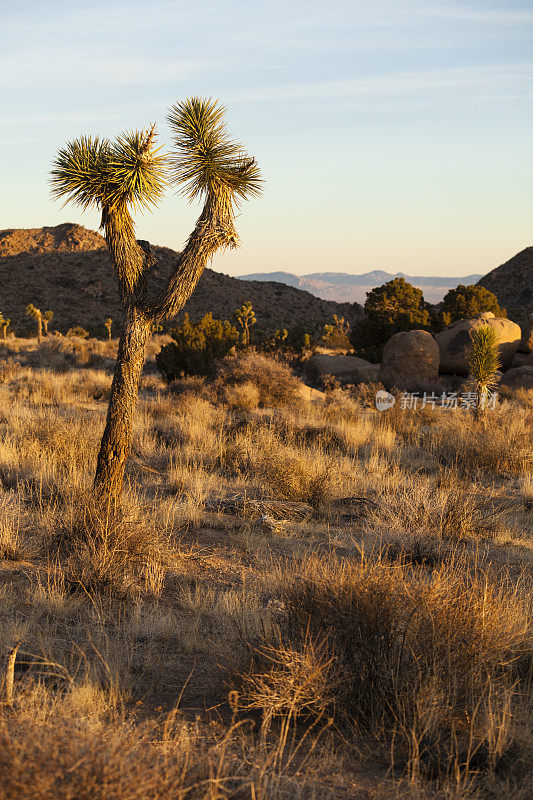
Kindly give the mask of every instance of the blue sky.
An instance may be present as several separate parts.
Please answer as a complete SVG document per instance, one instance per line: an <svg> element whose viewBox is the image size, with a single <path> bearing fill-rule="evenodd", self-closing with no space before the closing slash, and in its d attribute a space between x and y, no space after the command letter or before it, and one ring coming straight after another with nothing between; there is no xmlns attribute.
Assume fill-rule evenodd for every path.
<svg viewBox="0 0 533 800"><path fill-rule="evenodd" d="M82 133L114 134L157 120L162 141L167 140L166 109L191 93L217 97L227 106L230 129L260 161L265 180L264 196L244 206L238 221L242 249L215 258L213 268L232 274L283 269L298 273L321 271L361 272L376 268L428 275L485 272L533 242L533 2L371 0L239 2L235 0L184 2L123 0L14 3L0 0L2 19L0 35L1 169L0 228L52 225L69 220L97 229L99 217L51 201L47 174L56 150L66 141ZM137 216L138 237L179 249L199 211L171 192L154 213Z"/></svg>

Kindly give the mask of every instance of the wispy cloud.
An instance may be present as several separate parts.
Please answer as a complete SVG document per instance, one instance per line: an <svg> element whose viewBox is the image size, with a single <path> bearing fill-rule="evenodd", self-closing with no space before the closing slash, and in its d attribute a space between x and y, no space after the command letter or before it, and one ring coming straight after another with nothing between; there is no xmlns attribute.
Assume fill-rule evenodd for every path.
<svg viewBox="0 0 533 800"><path fill-rule="evenodd" d="M304 99L395 96L437 92L444 90L457 90L463 92L489 91L493 93L495 89L512 92L514 97L527 96L533 89L533 62L519 65L510 64L399 72L337 80L317 81L279 85L229 93L228 99L235 102L252 101Z"/></svg>
<svg viewBox="0 0 533 800"><path fill-rule="evenodd" d="M437 2L427 5L422 12L429 17L445 19L461 22L470 22L483 25L496 26L518 26L526 24L533 24L533 11L514 9L509 7L491 8L461 4L441 3Z"/></svg>
<svg viewBox="0 0 533 800"><path fill-rule="evenodd" d="M12 83L17 87L33 86L37 83L53 90L61 89L66 86L83 88L88 85L110 87L145 85L171 82L188 77L205 68L205 64L195 60L183 60L159 57L155 54L149 58L131 57L93 49L82 50L72 47L58 47L53 54L49 49L22 51L0 59L0 72L6 74L13 73Z"/></svg>

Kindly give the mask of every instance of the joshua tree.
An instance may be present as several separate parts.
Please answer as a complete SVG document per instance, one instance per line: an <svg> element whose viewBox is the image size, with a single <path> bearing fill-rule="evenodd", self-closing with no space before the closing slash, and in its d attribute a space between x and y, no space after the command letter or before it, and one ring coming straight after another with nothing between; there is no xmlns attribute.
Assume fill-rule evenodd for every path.
<svg viewBox="0 0 533 800"><path fill-rule="evenodd" d="M104 326L106 327L108 334L108 340L111 340L112 336L112 326L113 322L111 318L106 318L104 322Z"/></svg>
<svg viewBox="0 0 533 800"><path fill-rule="evenodd" d="M48 337L48 325L51 321L54 315L54 311L48 310L42 315L42 322L44 329L44 335Z"/></svg>
<svg viewBox="0 0 533 800"><path fill-rule="evenodd" d="M235 313L238 323L242 329L242 342L245 347L248 347L250 342L250 327L257 322L251 301L246 301Z"/></svg>
<svg viewBox="0 0 533 800"><path fill-rule="evenodd" d="M0 339L5 341L7 334L7 330L10 324L10 319L5 318L0 311Z"/></svg>
<svg viewBox="0 0 533 800"><path fill-rule="evenodd" d="M211 99L192 98L173 106L167 118L173 132L174 148L169 158L154 147L155 125L146 131L124 133L113 140L85 137L72 141L59 151L52 169L52 190L55 197L73 201L85 209L95 206L101 211L101 223L117 280L124 311L124 326L120 339L106 423L98 457L94 485L96 500L116 504L121 494L125 464L131 446L132 426L139 381L145 358L145 345L153 324L175 316L192 293L209 259L221 248L235 248L239 243L233 220L238 202L260 193L261 181L258 166L228 134L224 121L224 108ZM168 177L181 187L188 200L204 199L203 210L171 272L163 291L155 292L151 285L151 271L156 261L149 243L136 240L132 213L136 208L154 206L160 199Z"/></svg>
<svg viewBox="0 0 533 800"><path fill-rule="evenodd" d="M486 323L472 329L470 336L472 343L468 356L468 364L470 376L470 385L478 395L474 413L475 418L479 418L480 414L485 410L489 394L496 386L498 382L498 371L501 366L497 333L495 329Z"/></svg>
<svg viewBox="0 0 533 800"><path fill-rule="evenodd" d="M36 321L37 325L37 335L38 343L41 344L42 340L43 319L43 315L41 311L32 304L31 303L26 306L26 314L33 317Z"/></svg>

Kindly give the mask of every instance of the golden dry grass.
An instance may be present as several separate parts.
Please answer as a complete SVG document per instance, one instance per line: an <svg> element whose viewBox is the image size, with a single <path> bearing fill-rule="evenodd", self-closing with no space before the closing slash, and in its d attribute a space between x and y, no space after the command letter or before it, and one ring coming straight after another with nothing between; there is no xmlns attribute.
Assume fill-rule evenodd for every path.
<svg viewBox="0 0 533 800"><path fill-rule="evenodd" d="M152 344L140 394L121 521L102 518L91 505L89 491L111 378L109 371L116 343L57 340L41 346L15 339L3 344L0 358L0 645L3 659L18 642L13 707L0 709L2 797L11 798L273 798L528 798L531 792L531 581L533 536L532 467L533 402L529 392L512 395L477 425L467 413L434 410L377 412L371 406L373 387L330 391L323 400L303 400L296 380L280 365L256 356L230 364L213 384L191 379L166 387L152 369L157 340Z"/></svg>

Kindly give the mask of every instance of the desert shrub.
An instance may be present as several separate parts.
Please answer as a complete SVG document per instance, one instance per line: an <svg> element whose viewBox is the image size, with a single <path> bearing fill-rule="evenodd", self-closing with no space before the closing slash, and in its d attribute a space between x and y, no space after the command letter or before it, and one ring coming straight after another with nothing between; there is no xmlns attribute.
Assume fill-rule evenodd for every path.
<svg viewBox="0 0 533 800"><path fill-rule="evenodd" d="M466 286L462 284L448 291L443 300L439 317L440 327L444 327L459 319L471 319L483 312L493 312L497 318L506 316L506 311L500 307L496 295L482 286L474 285Z"/></svg>
<svg viewBox="0 0 533 800"><path fill-rule="evenodd" d="M257 466L257 470L262 479L268 486L274 497L308 503L317 511L326 503L331 500L343 478L334 467L338 466L326 459L317 458L317 453L279 445L266 453L264 458Z"/></svg>
<svg viewBox="0 0 533 800"><path fill-rule="evenodd" d="M276 352L281 353L299 353L309 350L314 342L320 341L321 331L317 324L312 324L306 325L300 324L297 324L281 329L263 332L258 348L262 351L268 353ZM348 347L351 347L348 341Z"/></svg>
<svg viewBox="0 0 533 800"><path fill-rule="evenodd" d="M225 386L223 393L225 403L231 408L243 411L249 411L258 407L260 399L259 389L255 383L249 381L240 384Z"/></svg>
<svg viewBox="0 0 533 800"><path fill-rule="evenodd" d="M199 716L189 723L176 708L153 719L136 720L134 716L115 710L104 692L98 687L77 679L60 695L47 690L45 685L26 680L19 688L15 714L9 709L0 708L0 766L3 800L158 800L243 800L250 798L261 800L310 800L319 796L313 777L307 778L285 763L279 765L272 756L269 743L243 734L248 726L239 725L227 731L215 722L203 725ZM285 743L279 739L271 744L280 755L284 753ZM327 789L320 797L330 800L335 796ZM85 699L97 701L86 705Z"/></svg>
<svg viewBox="0 0 533 800"><path fill-rule="evenodd" d="M191 323L186 313L182 325L171 333L173 341L162 347L156 358L157 367L166 381L171 381L177 379L183 374L188 375L206 375L214 372L217 359L223 358L237 343L239 336L237 329L229 321L215 320L210 312L204 316L199 323Z"/></svg>
<svg viewBox="0 0 533 800"><path fill-rule="evenodd" d="M217 386L222 392L226 392L226 387L234 387L246 384L255 384L259 397L259 406L264 407L270 407L291 404L297 401L299 395L300 383L289 367L274 358L252 352L239 356L227 356L220 365L217 378Z"/></svg>
<svg viewBox="0 0 533 800"><path fill-rule="evenodd" d="M81 326L76 326L69 329L68 330L66 335L70 337L77 337L83 339L89 339L89 332Z"/></svg>
<svg viewBox="0 0 533 800"><path fill-rule="evenodd" d="M116 357L117 345L115 341L102 341L98 339L81 338L75 334L70 336L49 336L45 339L37 350L30 350L18 357L23 361L23 363L33 367L46 367L57 372L66 372L71 370L73 366L79 367L100 368L111 367L113 362Z"/></svg>
<svg viewBox="0 0 533 800"><path fill-rule="evenodd" d="M493 579L484 573L472 574L454 562L441 567L430 576L424 568L364 560L357 564L315 559L285 576L281 597L284 610L279 622L281 648L273 637L258 647L256 664L244 680L244 699L252 707L260 707L267 716L290 709L294 715L333 713L337 726L360 742L379 741L395 760L435 776L436 772L492 767L505 759L521 738L510 726L510 714L524 710L520 680L525 680L530 652L528 642L531 620L526 588L502 576ZM308 663L309 669L293 669L298 663Z"/></svg>
<svg viewBox="0 0 533 800"><path fill-rule="evenodd" d="M392 335L398 332L416 329L428 329L430 325L430 315L421 290L414 287L402 278L397 278L369 292L364 306L365 316L353 325L350 338L356 355L375 361L380 361L385 344Z"/></svg>

